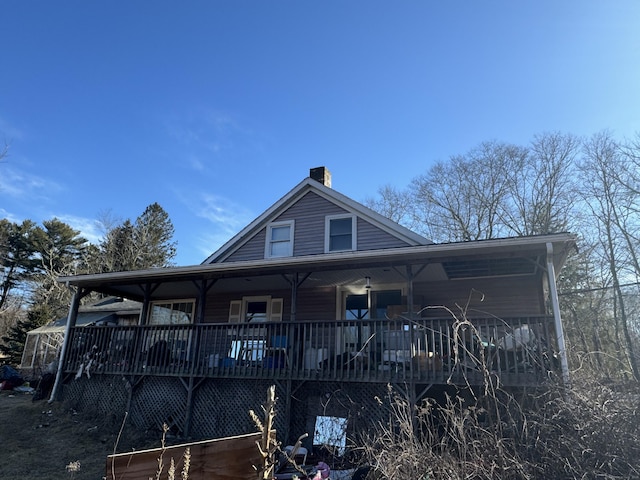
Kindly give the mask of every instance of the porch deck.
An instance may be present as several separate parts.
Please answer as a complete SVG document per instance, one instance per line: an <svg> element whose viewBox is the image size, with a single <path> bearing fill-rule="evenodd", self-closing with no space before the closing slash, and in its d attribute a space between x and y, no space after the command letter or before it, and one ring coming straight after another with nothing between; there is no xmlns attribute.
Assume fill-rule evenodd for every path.
<svg viewBox="0 0 640 480"><path fill-rule="evenodd" d="M311 322L307 321L259 323L212 323L192 325L73 327L63 367L66 374L116 374L132 376L169 376L203 378L224 378L395 383L481 385L488 377L497 378L502 386L534 386L546 382L557 370L553 345L555 336L552 317L538 316L504 319L489 318L474 319L473 323L434 318L334 321Z"/></svg>

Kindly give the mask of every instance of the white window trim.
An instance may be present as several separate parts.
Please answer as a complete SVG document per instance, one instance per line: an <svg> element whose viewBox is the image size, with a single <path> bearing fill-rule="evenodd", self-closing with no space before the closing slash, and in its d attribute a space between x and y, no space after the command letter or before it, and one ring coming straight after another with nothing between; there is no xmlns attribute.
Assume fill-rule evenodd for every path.
<svg viewBox="0 0 640 480"><path fill-rule="evenodd" d="M325 234L324 249L325 253L343 252L350 251L355 251L357 247L357 216L353 214L338 214L334 215L327 215L325 218ZM352 244L350 249L338 250L334 250L332 251L329 249L330 245L330 225L332 220L343 219L345 218L351 218L351 223L352 229L351 233L352 239Z"/></svg>
<svg viewBox="0 0 640 480"><path fill-rule="evenodd" d="M293 256L294 236L295 220L290 220L288 221L284 221L274 222L268 225L266 230L265 247L265 258L278 258L289 257ZM271 248L270 248L273 243L272 236L272 232L273 228L282 227L284 226L289 226L289 238L288 243L289 247L287 255L277 256L273 256L270 254ZM285 241L281 242L284 243Z"/></svg>

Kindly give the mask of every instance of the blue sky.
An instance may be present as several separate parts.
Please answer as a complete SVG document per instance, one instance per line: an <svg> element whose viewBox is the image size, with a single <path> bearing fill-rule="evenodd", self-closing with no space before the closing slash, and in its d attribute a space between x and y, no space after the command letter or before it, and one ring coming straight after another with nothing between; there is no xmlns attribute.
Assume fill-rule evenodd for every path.
<svg viewBox="0 0 640 480"><path fill-rule="evenodd" d="M179 265L197 264L308 175L309 168L325 165L332 173L334 188L360 202L388 183L402 189L433 162L466 152L486 139L526 144L536 135L551 130L586 136L608 128L620 140L640 133L640 1L401 1L187 1L38 1L4 0L0 5L0 138L9 144L9 155L0 165L0 215L13 221L61 218L96 243L100 236L95 220L109 212L112 217L133 220L155 201L167 211L175 227Z"/></svg>

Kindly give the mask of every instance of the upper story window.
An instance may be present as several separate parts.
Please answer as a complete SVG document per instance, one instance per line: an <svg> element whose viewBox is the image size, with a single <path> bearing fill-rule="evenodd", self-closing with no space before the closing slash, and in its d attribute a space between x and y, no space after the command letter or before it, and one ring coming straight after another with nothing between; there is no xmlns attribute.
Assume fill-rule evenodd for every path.
<svg viewBox="0 0 640 480"><path fill-rule="evenodd" d="M327 216L325 220L325 253L343 251L356 250L356 216L348 214L346 215L337 215Z"/></svg>
<svg viewBox="0 0 640 480"><path fill-rule="evenodd" d="M273 223L268 225L267 230L265 250L265 258L280 257L287 257L293 255L294 220L290 221Z"/></svg>
<svg viewBox="0 0 640 480"><path fill-rule="evenodd" d="M149 325L164 325L187 324L193 323L193 319L195 300L170 300L168 301L160 301L152 302L149 315Z"/></svg>

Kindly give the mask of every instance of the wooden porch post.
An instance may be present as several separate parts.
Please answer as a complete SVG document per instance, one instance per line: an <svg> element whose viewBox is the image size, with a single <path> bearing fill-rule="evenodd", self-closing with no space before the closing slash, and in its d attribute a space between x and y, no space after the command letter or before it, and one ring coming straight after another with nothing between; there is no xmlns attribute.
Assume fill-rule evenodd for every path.
<svg viewBox="0 0 640 480"><path fill-rule="evenodd" d="M59 398L60 394L63 371L67 353L68 346L71 341L71 330L76 324L78 311L81 298L87 294L87 292L83 290L74 291L67 319L64 338L59 358L59 361L53 388L48 402L51 403Z"/></svg>
<svg viewBox="0 0 640 480"><path fill-rule="evenodd" d="M297 272L291 276L282 274L282 276L291 286L291 296L290 317L290 321L292 322L296 321L297 311L297 295L298 289L302 284L312 273L305 273L301 279L300 274Z"/></svg>
<svg viewBox="0 0 640 480"><path fill-rule="evenodd" d="M291 296L290 317L290 321L294 322L296 321L297 307L297 294L299 282L299 274L295 273L293 278L290 283L291 285Z"/></svg>
<svg viewBox="0 0 640 480"><path fill-rule="evenodd" d="M555 269L553 261L553 245L549 241L546 245L547 249L547 271L549 287L549 292L554 319L557 341L561 363L563 382L566 387L570 387L570 381L567 355L559 304L556 281Z"/></svg>
<svg viewBox="0 0 640 480"><path fill-rule="evenodd" d="M411 320L413 320L414 306L414 297L413 278L414 278L412 266L410 265L406 265L407 292L407 303L408 313Z"/></svg>

